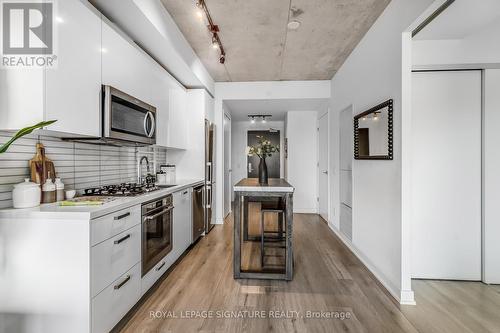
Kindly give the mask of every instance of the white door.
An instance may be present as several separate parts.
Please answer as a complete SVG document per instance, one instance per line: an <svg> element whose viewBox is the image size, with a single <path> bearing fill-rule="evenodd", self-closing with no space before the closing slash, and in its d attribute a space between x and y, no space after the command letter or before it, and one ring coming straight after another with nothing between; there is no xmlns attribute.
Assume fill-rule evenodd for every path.
<svg viewBox="0 0 500 333"><path fill-rule="evenodd" d="M340 201L339 224L339 229L348 239L352 240L352 211L353 207L352 200L352 168L354 151L353 146L353 109L352 105L340 112Z"/></svg>
<svg viewBox="0 0 500 333"><path fill-rule="evenodd" d="M455 72L436 72L414 73L412 85L412 209L413 213L412 226L412 277L417 278L463 280L481 280L481 106L481 71L457 71Z"/></svg>
<svg viewBox="0 0 500 333"><path fill-rule="evenodd" d="M227 216L231 212L232 184L231 154L231 119L224 113L224 178L224 216Z"/></svg>
<svg viewBox="0 0 500 333"><path fill-rule="evenodd" d="M319 182L318 186L319 208L319 212L320 216L328 222L329 221L328 210L328 186L329 182L328 167L328 146L328 113L327 113L318 119L318 131L319 129L318 138L318 178Z"/></svg>

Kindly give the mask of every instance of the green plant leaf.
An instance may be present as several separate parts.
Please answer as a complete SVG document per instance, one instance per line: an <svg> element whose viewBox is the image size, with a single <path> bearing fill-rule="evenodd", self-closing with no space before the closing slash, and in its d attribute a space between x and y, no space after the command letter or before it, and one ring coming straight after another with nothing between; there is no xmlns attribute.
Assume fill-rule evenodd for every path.
<svg viewBox="0 0 500 333"><path fill-rule="evenodd" d="M47 121L41 122L32 126L24 128L20 130L7 142L4 145L0 146L0 154L6 152L10 145L14 143L14 142L22 137L31 133L36 129L48 126L56 122L58 120L50 120L52 121Z"/></svg>

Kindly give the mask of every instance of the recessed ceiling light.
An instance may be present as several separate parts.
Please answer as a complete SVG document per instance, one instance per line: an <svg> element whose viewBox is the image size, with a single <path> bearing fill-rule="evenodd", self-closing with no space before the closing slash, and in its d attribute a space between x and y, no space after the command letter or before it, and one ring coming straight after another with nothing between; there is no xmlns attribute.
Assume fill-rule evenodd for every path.
<svg viewBox="0 0 500 333"><path fill-rule="evenodd" d="M301 23L299 21L293 20L294 21L290 21L287 26L289 30L297 30L299 28Z"/></svg>

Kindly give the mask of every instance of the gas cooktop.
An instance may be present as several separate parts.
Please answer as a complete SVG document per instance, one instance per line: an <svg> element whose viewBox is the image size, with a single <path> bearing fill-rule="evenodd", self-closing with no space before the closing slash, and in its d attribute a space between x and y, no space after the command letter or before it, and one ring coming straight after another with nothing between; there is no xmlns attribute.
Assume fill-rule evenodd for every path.
<svg viewBox="0 0 500 333"><path fill-rule="evenodd" d="M127 183L123 183L116 185L107 185L99 187L84 189L84 196L135 196L148 193L155 191L160 189L154 184L149 184Z"/></svg>

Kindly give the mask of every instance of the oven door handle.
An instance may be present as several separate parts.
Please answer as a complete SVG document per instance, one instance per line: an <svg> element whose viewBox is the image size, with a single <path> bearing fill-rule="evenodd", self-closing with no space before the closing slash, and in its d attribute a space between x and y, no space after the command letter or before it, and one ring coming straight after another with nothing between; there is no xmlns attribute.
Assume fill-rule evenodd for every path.
<svg viewBox="0 0 500 333"><path fill-rule="evenodd" d="M153 215L147 216L144 217L145 221L149 221L154 219L158 217L166 214L171 211L174 207L172 206L160 212Z"/></svg>

